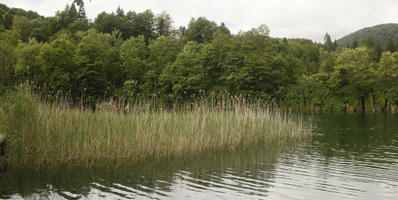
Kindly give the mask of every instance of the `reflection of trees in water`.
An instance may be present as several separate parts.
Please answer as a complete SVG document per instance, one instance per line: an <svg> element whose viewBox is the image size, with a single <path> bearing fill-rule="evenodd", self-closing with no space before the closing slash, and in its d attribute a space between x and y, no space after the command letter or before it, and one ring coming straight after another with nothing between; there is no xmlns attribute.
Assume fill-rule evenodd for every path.
<svg viewBox="0 0 398 200"><path fill-rule="evenodd" d="M374 156L383 157L390 152L397 153L398 135L398 115L394 114L376 113L367 113L365 114L329 114L319 115L314 118L317 119L316 124L321 135L314 138L315 145L314 146L317 150L317 151L327 158L330 157L340 157L356 159L363 159L365 154L373 154Z"/></svg>
<svg viewBox="0 0 398 200"><path fill-rule="evenodd" d="M396 180L398 180L398 171L396 170L398 166L398 122L398 115L394 114L376 113L368 113L364 114L327 114L315 116L316 121L315 123L318 127L319 134L313 138L313 145L305 155L307 157L302 164L308 166L312 166L308 170L313 170L317 177L319 191L328 187L334 190L342 185L335 183L338 181L346 182L346 188L339 188L340 193L345 190L348 192L361 192L354 190L361 187L356 183L385 183L392 184L397 188ZM335 181L334 184L329 184L331 179ZM354 191L347 191L350 187ZM289 158L295 157L291 154Z"/></svg>
<svg viewBox="0 0 398 200"><path fill-rule="evenodd" d="M40 198L56 195L72 199L70 193L88 196L98 191L105 195L111 195L121 198L146 196L162 198L166 195L173 195L176 190L175 186L181 183L189 189L196 189L203 192L212 192L217 190L247 194L255 193L259 196L270 194L269 190L290 194L285 184L288 182L307 192L326 190L356 195L361 192L355 189L366 189L361 187L372 181L386 183L387 187L398 186L393 180L398 180L398 122L398 115L372 114L325 114L313 117L320 133L314 136L312 144L299 147L292 145L285 146L277 145L259 145L228 152L213 152L205 153L200 156L188 155L181 158L169 158L164 160L148 161L134 165L126 163L117 167L108 162L101 164L94 168L57 168L50 171L46 170L37 171L31 170L10 170L0 176L0 199L9 197L14 194L19 194L23 197L30 197L34 194Z"/></svg>
<svg viewBox="0 0 398 200"><path fill-rule="evenodd" d="M170 158L163 160L151 161L147 161L134 165L127 163L119 166L115 166L110 163L104 163L92 168L64 167L60 167L49 170L44 169L38 170L30 170L24 169L16 170L10 169L4 174L0 176L0 198L8 198L13 195L20 195L25 198L41 198L50 196L56 194L68 199L73 199L69 194L77 194L85 196L89 195L93 188L110 195L115 195L119 197L127 197L126 195L148 195L156 194L162 196L173 190L173 185L180 179L188 179L188 181L202 188L208 188L225 187L225 189L251 189L249 188L244 188L244 184L261 189L265 192L273 178L276 164L279 154L286 148L281 145L272 145L256 145L246 148L241 148L228 152L211 152L203 154L199 156L188 155L182 158ZM252 184L248 184L251 180ZM224 181L228 179L227 183Z"/></svg>

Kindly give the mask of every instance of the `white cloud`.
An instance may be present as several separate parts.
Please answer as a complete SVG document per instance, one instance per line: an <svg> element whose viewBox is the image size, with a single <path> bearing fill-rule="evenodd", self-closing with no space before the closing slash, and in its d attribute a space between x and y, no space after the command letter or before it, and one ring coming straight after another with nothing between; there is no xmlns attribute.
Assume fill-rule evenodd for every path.
<svg viewBox="0 0 398 200"><path fill-rule="evenodd" d="M219 23L224 22L235 34L240 30L247 30L262 24L266 24L270 27L272 36L277 37L287 37L306 38L318 41L321 41L326 31L334 38L339 38L358 29L382 23L391 23L398 22L398 15L395 14L398 9L398 1L394 0L336 0L332 1L328 0L120 0L116 1L102 0L86 0L86 9L88 16L93 20L97 14L103 11L112 12L120 5L125 11L132 10L140 12L151 8L156 14L164 11L168 12L173 18L176 26L183 25L187 25L191 17L195 17L204 16ZM71 3L71 0L0 0L0 2L12 7L18 7L36 11L40 14L48 16L53 15L58 10L62 10L67 3Z"/></svg>

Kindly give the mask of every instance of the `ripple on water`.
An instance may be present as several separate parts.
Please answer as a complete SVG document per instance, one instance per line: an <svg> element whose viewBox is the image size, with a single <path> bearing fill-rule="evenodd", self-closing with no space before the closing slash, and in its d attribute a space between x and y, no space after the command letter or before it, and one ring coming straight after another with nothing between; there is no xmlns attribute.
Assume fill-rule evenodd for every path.
<svg viewBox="0 0 398 200"><path fill-rule="evenodd" d="M315 132L312 142L297 145L276 145L254 146L232 152L222 152L196 158L190 158L168 162L149 163L144 166L120 169L101 170L97 173L83 169L76 171L60 171L54 174L30 172L10 171L0 177L0 199L138 199L279 199L320 199L324 200L359 199L398 199L398 125L396 116L375 115L344 115L324 114L315 117Z"/></svg>

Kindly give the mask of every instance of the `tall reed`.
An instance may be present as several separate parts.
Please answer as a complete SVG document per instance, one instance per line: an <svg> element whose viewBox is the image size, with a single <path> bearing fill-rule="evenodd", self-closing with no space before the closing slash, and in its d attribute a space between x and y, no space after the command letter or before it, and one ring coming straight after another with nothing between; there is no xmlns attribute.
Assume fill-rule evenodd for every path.
<svg viewBox="0 0 398 200"><path fill-rule="evenodd" d="M236 148L241 145L249 145L254 143L265 142L296 141L310 138L311 124L299 116L294 116L289 114L236 100L227 100L210 103L205 101L200 101L182 106L165 109L160 108L152 109L144 104L130 104L127 113L114 112L99 108L97 112L69 107L67 102L49 103L43 102L32 94L29 89L21 88L14 94L1 100L0 125L7 133L9 141L7 156L9 166L24 167L54 166L67 163L72 164L92 164L99 160L109 160L117 162L124 160L138 161L143 159L182 155L186 153L199 153L205 151L216 151Z"/></svg>

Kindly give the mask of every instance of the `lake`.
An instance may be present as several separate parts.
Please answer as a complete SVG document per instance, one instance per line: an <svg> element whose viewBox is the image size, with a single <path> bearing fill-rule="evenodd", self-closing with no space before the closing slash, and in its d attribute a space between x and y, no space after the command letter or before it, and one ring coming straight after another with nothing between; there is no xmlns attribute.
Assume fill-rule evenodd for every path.
<svg viewBox="0 0 398 200"><path fill-rule="evenodd" d="M90 169L74 167L74 168L60 167L56 169L46 170L10 169L0 175L0 199L187 199L320 199L324 200L333 199L398 199L398 114L370 113L366 114L317 114L313 116L314 126L314 135L311 141L295 144L279 144L255 145L227 152L211 153L179 159L170 158L162 161L146 161L137 165L124 165L116 166L111 163L106 163Z"/></svg>

